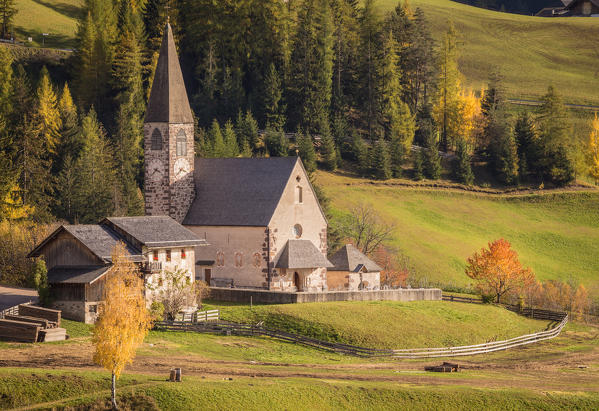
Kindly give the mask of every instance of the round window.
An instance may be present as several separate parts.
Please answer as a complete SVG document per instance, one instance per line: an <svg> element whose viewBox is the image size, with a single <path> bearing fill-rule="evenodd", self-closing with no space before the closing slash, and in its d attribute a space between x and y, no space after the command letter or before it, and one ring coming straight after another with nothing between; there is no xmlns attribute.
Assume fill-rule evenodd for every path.
<svg viewBox="0 0 599 411"><path fill-rule="evenodd" d="M297 224L292 228L292 232L293 234L296 238L300 238L302 235L302 229L301 225Z"/></svg>

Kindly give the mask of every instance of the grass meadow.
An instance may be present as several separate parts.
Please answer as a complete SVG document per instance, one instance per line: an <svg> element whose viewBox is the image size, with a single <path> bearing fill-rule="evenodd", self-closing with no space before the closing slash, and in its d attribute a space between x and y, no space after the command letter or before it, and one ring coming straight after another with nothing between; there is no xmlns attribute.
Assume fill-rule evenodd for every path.
<svg viewBox="0 0 599 411"><path fill-rule="evenodd" d="M510 196L479 194L456 190L434 190L405 188L394 184L394 180L383 183L331 173L319 172L317 179L331 200L336 219L342 219L356 205L363 204L376 210L383 220L396 226L391 242L408 258L416 280L425 283L468 288L471 281L464 273L467 258L490 242L502 237L510 241L524 265L532 268L538 278L542 280L558 279L583 283L594 296L599 296L599 221L599 192L569 192Z"/></svg>

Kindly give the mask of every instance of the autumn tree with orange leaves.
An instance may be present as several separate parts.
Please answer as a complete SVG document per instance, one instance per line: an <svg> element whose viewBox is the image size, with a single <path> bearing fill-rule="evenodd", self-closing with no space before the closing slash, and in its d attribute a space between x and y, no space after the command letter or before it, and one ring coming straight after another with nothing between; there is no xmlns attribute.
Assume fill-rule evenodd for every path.
<svg viewBox="0 0 599 411"><path fill-rule="evenodd" d="M95 347L94 362L102 366L112 373L112 407L117 410L116 397L116 382L126 365L132 362L137 348L143 341L151 326L151 319L147 309L144 294L144 284L138 268L129 260L124 244L119 242L112 251L112 261L113 265L108 273L104 287L104 297L101 311L93 332L93 343Z"/></svg>
<svg viewBox="0 0 599 411"><path fill-rule="evenodd" d="M503 238L488 244L488 249L484 248L477 252L467 260L468 264L465 271L467 276L478 282L476 286L479 292L483 295L494 295L498 304L505 294L512 292L516 292L524 289L535 281L535 276L530 268L523 268L518 259L517 253L511 249L511 244Z"/></svg>

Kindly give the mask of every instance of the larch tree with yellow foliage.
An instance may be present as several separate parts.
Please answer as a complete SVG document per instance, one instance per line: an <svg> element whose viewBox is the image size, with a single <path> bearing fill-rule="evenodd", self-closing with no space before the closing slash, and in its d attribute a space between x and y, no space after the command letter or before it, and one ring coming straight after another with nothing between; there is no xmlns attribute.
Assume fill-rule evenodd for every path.
<svg viewBox="0 0 599 411"><path fill-rule="evenodd" d="M599 184L599 119L596 112L594 118L591 123L591 131L589 137L588 151L589 169L589 173L592 178L594 178L596 184Z"/></svg>
<svg viewBox="0 0 599 411"><path fill-rule="evenodd" d="M48 70L44 67L41 72L41 77L39 81L36 93L36 102L35 117L39 127L44 146L48 153L55 154L60 137L60 129L62 124L58 105L57 96L49 76Z"/></svg>
<svg viewBox="0 0 599 411"><path fill-rule="evenodd" d="M500 239L488 244L488 249L484 248L474 254L467 260L466 275L477 282L476 288L483 295L493 295L499 304L501 297L511 292L521 292L535 282L535 277L530 268L524 268L519 261L517 253L511 249L511 245L506 239Z"/></svg>
<svg viewBox="0 0 599 411"><path fill-rule="evenodd" d="M113 265L108 273L104 287L104 298L99 317L93 332L93 342L95 349L93 358L94 362L104 367L112 373L112 407L117 410L116 397L116 381L120 376L125 366L131 363L138 347L143 341L151 326L151 318L146 306L144 294L144 283L137 267L128 258L128 254L123 243L118 243L112 251L112 261Z"/></svg>

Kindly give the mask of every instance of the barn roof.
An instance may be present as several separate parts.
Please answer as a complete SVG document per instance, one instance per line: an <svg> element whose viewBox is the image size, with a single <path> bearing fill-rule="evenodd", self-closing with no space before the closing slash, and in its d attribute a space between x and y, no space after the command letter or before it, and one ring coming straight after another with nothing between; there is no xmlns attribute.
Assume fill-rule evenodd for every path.
<svg viewBox="0 0 599 411"><path fill-rule="evenodd" d="M295 269L310 268L331 267L333 266L311 241L307 240L288 240L275 266L277 268Z"/></svg>
<svg viewBox="0 0 599 411"><path fill-rule="evenodd" d="M93 282L105 274L110 268L110 266L57 266L50 269L47 274L48 279L48 283L53 284L61 283L76 284L85 284Z"/></svg>
<svg viewBox="0 0 599 411"><path fill-rule="evenodd" d="M329 259L334 266L331 270L334 271L344 271L357 272L361 271L362 267L366 269L367 272L375 272L382 271L382 268L380 267L361 252L352 244L347 244L339 250L332 256Z"/></svg>
<svg viewBox="0 0 599 411"><path fill-rule="evenodd" d="M189 103L171 28L170 24L167 23L161 45L150 96L147 107L146 112L145 122L193 123L193 116Z"/></svg>
<svg viewBox="0 0 599 411"><path fill-rule="evenodd" d="M225 226L252 226L265 227L269 224L299 157L271 157L268 158L196 158L194 176L196 187L196 196L182 224L188 225Z"/></svg>
<svg viewBox="0 0 599 411"><path fill-rule="evenodd" d="M143 261L141 251L126 241L113 230L109 227L98 225L93 225L65 225L61 226L51 234L32 250L28 257L37 257L41 255L41 251L43 247L60 233L64 231L70 234L91 252L103 262L110 262L112 250L116 244L120 241L124 242L128 253L130 254L130 259L135 262Z"/></svg>
<svg viewBox="0 0 599 411"><path fill-rule="evenodd" d="M200 238L195 234L168 216L141 216L137 217L108 217L99 224L109 226L116 231L122 233L130 235L141 244L149 248L158 247L174 247L207 245L206 241Z"/></svg>

